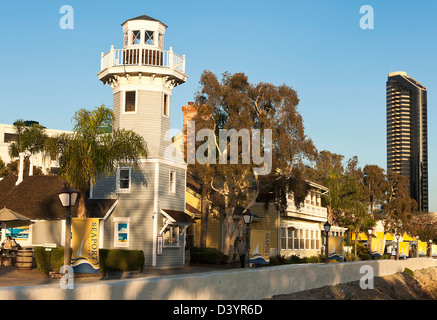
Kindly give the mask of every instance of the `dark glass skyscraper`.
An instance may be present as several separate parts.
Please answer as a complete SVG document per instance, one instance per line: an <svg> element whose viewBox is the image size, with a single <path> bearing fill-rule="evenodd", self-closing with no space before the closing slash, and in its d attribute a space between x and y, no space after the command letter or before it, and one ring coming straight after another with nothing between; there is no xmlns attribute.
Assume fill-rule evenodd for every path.
<svg viewBox="0 0 437 320"><path fill-rule="evenodd" d="M418 206L418 210L428 212L428 153L427 130L427 89L417 81L408 76L406 72L394 72L389 74L386 88L387 96L387 169L401 174L409 179L410 183L410 194L417 202Z"/></svg>

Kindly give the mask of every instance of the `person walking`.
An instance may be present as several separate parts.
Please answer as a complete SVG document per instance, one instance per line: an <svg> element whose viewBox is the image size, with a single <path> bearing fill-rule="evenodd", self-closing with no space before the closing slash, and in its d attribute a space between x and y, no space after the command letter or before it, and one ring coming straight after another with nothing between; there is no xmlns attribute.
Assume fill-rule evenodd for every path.
<svg viewBox="0 0 437 320"><path fill-rule="evenodd" d="M244 268L245 266L246 247L246 246L245 242L242 237L239 237L237 241L237 252L239 256L240 260L240 264L241 268Z"/></svg>

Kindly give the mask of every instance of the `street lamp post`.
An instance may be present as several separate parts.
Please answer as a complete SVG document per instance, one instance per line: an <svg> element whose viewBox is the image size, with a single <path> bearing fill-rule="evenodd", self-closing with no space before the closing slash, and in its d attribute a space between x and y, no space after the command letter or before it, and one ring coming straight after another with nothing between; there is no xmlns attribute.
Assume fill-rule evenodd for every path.
<svg viewBox="0 0 437 320"><path fill-rule="evenodd" d="M58 193L59 198L63 207L67 209L66 220L65 236L64 257L64 266L70 265L70 254L71 232L71 223L72 219L71 214L71 209L75 204L79 194L80 194L80 191L76 189L70 187L69 184L65 184L64 188L61 189Z"/></svg>
<svg viewBox="0 0 437 320"><path fill-rule="evenodd" d="M416 256L418 259L419 255L419 235L416 235L416 243L417 241L416 248Z"/></svg>
<svg viewBox="0 0 437 320"><path fill-rule="evenodd" d="M326 237L326 247L325 249L326 263L328 263L328 257L329 251L328 253L329 247L329 234L331 227L331 225L327 220L326 223L323 225Z"/></svg>
<svg viewBox="0 0 437 320"><path fill-rule="evenodd" d="M246 224L246 249L245 266L249 266L249 262L250 246L250 233L251 231L250 226L253 220L253 214L250 210L246 210L243 214L243 219Z"/></svg>
<svg viewBox="0 0 437 320"><path fill-rule="evenodd" d="M372 238L371 240L373 232L373 228L370 227L368 230L369 250L369 260L373 259L372 258L371 251Z"/></svg>
<svg viewBox="0 0 437 320"><path fill-rule="evenodd" d="M396 260L399 260L399 241L400 235L401 234L397 233L395 235L397 242L396 256Z"/></svg>

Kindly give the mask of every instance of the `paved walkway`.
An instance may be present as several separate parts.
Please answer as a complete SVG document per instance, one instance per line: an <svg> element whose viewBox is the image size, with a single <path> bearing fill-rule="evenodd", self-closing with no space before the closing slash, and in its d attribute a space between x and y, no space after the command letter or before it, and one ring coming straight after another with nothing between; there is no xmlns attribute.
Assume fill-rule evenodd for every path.
<svg viewBox="0 0 437 320"><path fill-rule="evenodd" d="M198 273L211 272L219 270L233 269L236 267L227 266L223 267L217 266L206 266L208 265L197 266L197 265L171 269L157 269L147 268L142 271L144 272L115 272L104 275L96 275L78 276L74 278L75 282L88 282L135 278L146 278L167 276L192 273ZM14 266L0 266L0 287L28 286L55 283L60 281L56 279L50 279L42 272L34 268L31 270L19 270Z"/></svg>

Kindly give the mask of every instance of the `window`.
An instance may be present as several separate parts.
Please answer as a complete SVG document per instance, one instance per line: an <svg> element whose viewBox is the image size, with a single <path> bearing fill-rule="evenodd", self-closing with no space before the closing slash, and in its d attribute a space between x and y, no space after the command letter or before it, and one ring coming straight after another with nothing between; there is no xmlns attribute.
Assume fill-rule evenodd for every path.
<svg viewBox="0 0 437 320"><path fill-rule="evenodd" d="M125 112L135 112L136 108L136 92L134 91L128 91L126 92L125 93Z"/></svg>
<svg viewBox="0 0 437 320"><path fill-rule="evenodd" d="M154 32L152 31L146 30L145 32L145 36L144 43L148 45L153 45L154 43L153 36L154 38Z"/></svg>
<svg viewBox="0 0 437 320"><path fill-rule="evenodd" d="M305 230L305 249L310 249L310 244L309 235L309 231L307 230Z"/></svg>
<svg viewBox="0 0 437 320"><path fill-rule="evenodd" d="M164 239L164 246L179 246L179 236L180 230L179 226L170 225L165 229L163 237Z"/></svg>
<svg viewBox="0 0 437 320"><path fill-rule="evenodd" d="M128 247L129 245L129 235L130 223L129 218L114 218L114 247Z"/></svg>
<svg viewBox="0 0 437 320"><path fill-rule="evenodd" d="M169 192L171 193L175 193L176 191L176 172L174 171L170 171L169 180Z"/></svg>
<svg viewBox="0 0 437 320"><path fill-rule="evenodd" d="M163 109L163 113L165 116L169 116L169 105L170 107L169 100L169 95L168 95L164 93Z"/></svg>
<svg viewBox="0 0 437 320"><path fill-rule="evenodd" d="M293 247L292 243L293 241L293 230L289 228L287 231L288 231L288 240L287 247L288 249L292 249Z"/></svg>
<svg viewBox="0 0 437 320"><path fill-rule="evenodd" d="M305 249L304 235L304 231L305 230L301 229L299 231L299 249Z"/></svg>
<svg viewBox="0 0 437 320"><path fill-rule="evenodd" d="M286 230L285 228L281 228L281 249L287 249L286 246Z"/></svg>
<svg viewBox="0 0 437 320"><path fill-rule="evenodd" d="M134 30L136 31L132 31L132 39L131 44L134 45L140 44L141 39L140 41L141 34L139 30Z"/></svg>
<svg viewBox="0 0 437 320"><path fill-rule="evenodd" d="M117 175L117 191L123 193L130 192L131 178L131 169L129 168L122 168L118 170Z"/></svg>

